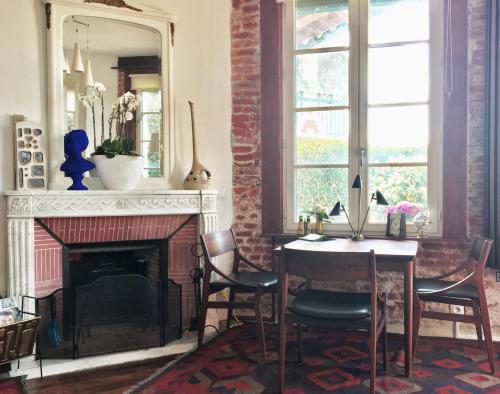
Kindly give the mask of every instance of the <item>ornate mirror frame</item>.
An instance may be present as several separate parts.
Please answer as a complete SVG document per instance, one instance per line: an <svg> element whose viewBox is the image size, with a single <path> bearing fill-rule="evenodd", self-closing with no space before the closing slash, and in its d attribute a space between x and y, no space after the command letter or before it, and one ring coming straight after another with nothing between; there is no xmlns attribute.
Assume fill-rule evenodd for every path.
<svg viewBox="0 0 500 394"><path fill-rule="evenodd" d="M41 0L45 5L47 17L47 58L48 90L48 163L49 189L61 190L67 188L70 182L58 168L64 160L64 150L63 137L65 133L64 126L64 113L63 76L63 68L61 52L63 45L63 24L66 17L74 15L103 18L132 23L149 27L157 31L161 35L162 104L163 152L162 159L163 177L151 178L143 178L136 189L146 190L171 189L171 182L170 177L173 160L174 131L173 72L173 35L176 18L172 15L152 10L137 10L129 8L127 2L119 1L100 0L89 2L85 0Z"/></svg>

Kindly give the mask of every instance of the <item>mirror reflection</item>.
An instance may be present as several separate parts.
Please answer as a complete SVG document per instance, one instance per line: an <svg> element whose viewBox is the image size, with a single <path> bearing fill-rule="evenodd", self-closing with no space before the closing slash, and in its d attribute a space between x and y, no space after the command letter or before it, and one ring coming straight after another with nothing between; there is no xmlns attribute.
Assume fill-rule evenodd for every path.
<svg viewBox="0 0 500 394"><path fill-rule="evenodd" d="M145 26L107 19L74 15L66 18L63 25L63 50L64 96L65 100L64 119L66 130L83 129L87 132L90 142L87 155L104 148L113 154L113 147L125 146L128 153L143 155L145 159L144 177L159 177L163 175L162 162L162 135L161 36L157 31ZM110 144L107 140L115 141L118 137L124 144Z"/></svg>

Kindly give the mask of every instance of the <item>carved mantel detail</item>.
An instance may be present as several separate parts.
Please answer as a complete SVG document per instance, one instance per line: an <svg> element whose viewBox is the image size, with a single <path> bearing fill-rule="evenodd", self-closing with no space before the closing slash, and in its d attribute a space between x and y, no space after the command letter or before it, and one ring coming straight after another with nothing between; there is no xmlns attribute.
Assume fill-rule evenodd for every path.
<svg viewBox="0 0 500 394"><path fill-rule="evenodd" d="M36 193L7 192L7 217L12 218L72 217L109 216L159 215L180 214L201 214L216 213L216 191L193 191L135 192L106 192L102 191L72 192L53 192L49 191Z"/></svg>
<svg viewBox="0 0 500 394"><path fill-rule="evenodd" d="M85 0L86 3L97 3L119 8L127 8L133 10L133 11L142 12L142 10L138 8L131 6L128 4L123 0Z"/></svg>
<svg viewBox="0 0 500 394"><path fill-rule="evenodd" d="M21 216L30 216L31 214L31 201L29 198L19 197L14 197L10 199L9 198L8 208L8 212L12 214L12 215Z"/></svg>

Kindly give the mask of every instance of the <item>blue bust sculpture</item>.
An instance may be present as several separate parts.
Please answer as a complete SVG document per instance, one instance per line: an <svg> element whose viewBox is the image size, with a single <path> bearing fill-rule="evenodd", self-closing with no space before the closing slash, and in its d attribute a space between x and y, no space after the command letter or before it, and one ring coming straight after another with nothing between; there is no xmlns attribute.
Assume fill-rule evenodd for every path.
<svg viewBox="0 0 500 394"><path fill-rule="evenodd" d="M65 162L61 165L60 170L64 172L66 177L69 177L73 180L73 184L67 190L89 190L82 182L84 177L83 174L88 171L89 171L95 167L94 163L82 157L82 152L89 146L89 140L85 131L83 130L74 130L65 135L64 142Z"/></svg>

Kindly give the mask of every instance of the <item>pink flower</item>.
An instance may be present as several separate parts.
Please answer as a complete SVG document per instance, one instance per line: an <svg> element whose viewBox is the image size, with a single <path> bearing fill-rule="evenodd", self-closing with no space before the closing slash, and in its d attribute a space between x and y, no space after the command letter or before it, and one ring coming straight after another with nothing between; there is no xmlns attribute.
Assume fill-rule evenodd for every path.
<svg viewBox="0 0 500 394"><path fill-rule="evenodd" d="M403 213L409 216L414 216L421 212L422 212L423 208L421 204L413 203L407 201L403 201L395 205L388 206L385 211L385 213L390 214L399 213Z"/></svg>

